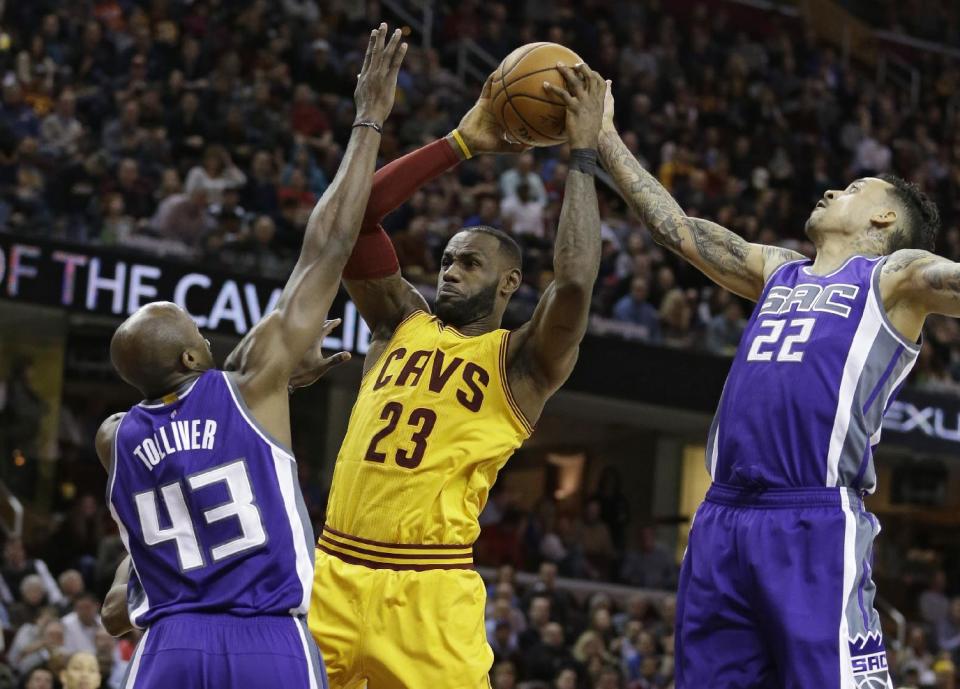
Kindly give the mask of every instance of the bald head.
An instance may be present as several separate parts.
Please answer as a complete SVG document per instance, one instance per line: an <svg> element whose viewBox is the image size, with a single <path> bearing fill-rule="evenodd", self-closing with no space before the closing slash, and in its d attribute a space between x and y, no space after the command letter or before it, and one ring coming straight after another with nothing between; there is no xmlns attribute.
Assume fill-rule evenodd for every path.
<svg viewBox="0 0 960 689"><path fill-rule="evenodd" d="M183 309L171 302L155 302L141 307L118 327L111 341L111 360L120 377L138 389L147 398L159 397L171 391L193 374L213 368L214 364L209 345L200 333L195 323Z"/></svg>

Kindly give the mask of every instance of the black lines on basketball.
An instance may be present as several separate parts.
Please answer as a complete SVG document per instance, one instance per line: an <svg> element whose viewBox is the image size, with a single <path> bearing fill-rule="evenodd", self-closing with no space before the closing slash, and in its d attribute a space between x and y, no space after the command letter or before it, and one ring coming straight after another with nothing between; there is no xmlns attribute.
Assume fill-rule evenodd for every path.
<svg viewBox="0 0 960 689"><path fill-rule="evenodd" d="M508 69L505 72L501 67L500 81L504 81L509 73L528 55L534 51L548 44L544 42L534 43L524 47L529 48L517 56L516 57ZM521 48L517 50L524 50Z"/></svg>

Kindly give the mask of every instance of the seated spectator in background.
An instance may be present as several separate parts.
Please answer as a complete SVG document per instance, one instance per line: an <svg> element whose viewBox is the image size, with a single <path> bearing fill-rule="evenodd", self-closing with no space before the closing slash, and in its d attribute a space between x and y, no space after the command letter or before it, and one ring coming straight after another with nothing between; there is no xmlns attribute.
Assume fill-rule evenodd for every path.
<svg viewBox="0 0 960 689"><path fill-rule="evenodd" d="M738 299L732 298L724 305L722 312L713 317L707 325L705 343L707 350L717 354L731 356L735 354L746 325L742 307Z"/></svg>
<svg viewBox="0 0 960 689"><path fill-rule="evenodd" d="M935 680L933 669L935 658L928 645L926 631L919 625L910 626L907 636L907 642L904 648L897 654L898 674L903 677L909 670L916 670L918 678L926 684L932 684Z"/></svg>
<svg viewBox="0 0 960 689"><path fill-rule="evenodd" d="M32 670L24 677L22 686L26 689L55 689L55 678L53 672L44 667L37 667Z"/></svg>
<svg viewBox="0 0 960 689"><path fill-rule="evenodd" d="M203 164L192 167L187 176L185 184L188 190L202 188L206 193L206 201L211 204L217 204L221 202L223 191L227 188L239 188L246 184L246 176L234 163L229 153L224 147L217 145L211 145L206 148L203 159Z"/></svg>
<svg viewBox="0 0 960 689"><path fill-rule="evenodd" d="M644 330L646 334L641 338L652 343L659 343L661 336L659 317L658 311L647 300L649 296L649 288L648 279L644 276L636 276L630 282L630 293L618 300L613 309L613 316L616 320L633 324Z"/></svg>
<svg viewBox="0 0 960 689"><path fill-rule="evenodd" d="M164 199L160 204L149 225L162 237L179 242L188 248L197 249L205 235L214 226L207 212L208 198L206 189L196 179L193 186L188 185L186 193L175 194Z"/></svg>
<svg viewBox="0 0 960 689"><path fill-rule="evenodd" d="M317 163L309 148L304 145L299 145L294 148L290 161L284 169L280 182L282 187L288 187L292 185L291 179L295 171L299 171L303 176L305 187L318 199L328 187L328 180L322 169Z"/></svg>
<svg viewBox="0 0 960 689"><path fill-rule="evenodd" d="M136 220L126 212L125 202L121 194L113 192L106 195L103 201L103 209L101 221L100 242L106 245L123 245L136 230Z"/></svg>
<svg viewBox="0 0 960 689"><path fill-rule="evenodd" d="M64 627L56 617L56 610L51 608L40 614L35 622L25 623L14 637L7 659L20 674L29 673L32 669L46 664L56 659L62 659L67 655L64 649Z"/></svg>
<svg viewBox="0 0 960 689"><path fill-rule="evenodd" d="M57 606L60 617L73 611L73 606L78 597L83 594L85 590L85 586L83 578L79 571L72 568L61 573L58 579L58 585L64 597Z"/></svg>
<svg viewBox="0 0 960 689"><path fill-rule="evenodd" d="M578 675L576 670L571 667L563 667L558 672L551 686L554 689L577 689L578 683Z"/></svg>
<svg viewBox="0 0 960 689"><path fill-rule="evenodd" d="M308 188L306 177L300 169L294 167L287 182L278 190L278 196L281 204L294 204L295 210L295 223L304 228L317 202L317 196Z"/></svg>
<svg viewBox="0 0 960 689"><path fill-rule="evenodd" d="M24 590L21 584L28 577L33 576L28 587L30 600L25 602L33 609L28 616L32 618L33 614L41 605L45 596L49 603L55 605L61 602L62 595L44 560L28 558L21 539L10 536L4 548L4 561L2 569L2 574L5 584L11 592L19 591L23 594Z"/></svg>
<svg viewBox="0 0 960 689"><path fill-rule="evenodd" d="M140 107L137 99L131 98L123 105L120 116L109 122L103 129L101 145L106 152L111 162L118 160L124 156L131 156L135 157L147 137L147 131L140 125Z"/></svg>
<svg viewBox="0 0 960 689"><path fill-rule="evenodd" d="M312 88L306 84L299 84L295 87L290 118L290 125L293 131L309 139L320 137L330 129L330 123L328 117L316 104L316 96Z"/></svg>
<svg viewBox="0 0 960 689"><path fill-rule="evenodd" d="M29 574L20 580L20 598L10 608L10 623L13 627L36 618L42 609L49 604L46 588L42 578L37 574Z"/></svg>
<svg viewBox="0 0 960 689"><path fill-rule="evenodd" d="M518 637L518 646L522 652L542 642L542 636L545 626L550 623L550 610L551 602L549 597L542 595L537 595L530 600L527 620L528 626Z"/></svg>
<svg viewBox="0 0 960 689"><path fill-rule="evenodd" d="M493 634L489 639L490 646L494 654L494 662L508 661L513 662L519 659L519 650L517 642L517 636L508 622L499 621L495 624Z"/></svg>
<svg viewBox="0 0 960 689"><path fill-rule="evenodd" d="M40 129L41 151L57 160L76 155L79 150L81 141L85 133L83 126L75 116L76 102L76 96L72 89L66 88L60 94L57 100L56 110L43 120Z"/></svg>
<svg viewBox="0 0 960 689"><path fill-rule="evenodd" d="M692 329L692 323L693 311L683 290L675 287L665 294L660 309L660 315L662 340L666 345L682 348L688 348L692 346L695 340L695 334Z"/></svg>
<svg viewBox="0 0 960 689"><path fill-rule="evenodd" d="M393 235L392 240L404 277L415 284L433 284L436 280L436 264L428 241L427 222L425 216L415 216L407 228Z"/></svg>
<svg viewBox="0 0 960 689"><path fill-rule="evenodd" d="M544 243L545 237L544 210L545 204L541 201L532 197L530 187L526 182L522 182L517 186L515 194L507 195L501 203L500 212L506 230L514 235L522 242L526 240L536 240L536 244Z"/></svg>
<svg viewBox="0 0 960 689"><path fill-rule="evenodd" d="M602 519L600 502L596 500L589 500L586 505L582 522L578 526L576 539L581 546L587 561L589 572L592 578L606 580L610 579L611 569L616 553L609 527Z"/></svg>
<svg viewBox="0 0 960 689"><path fill-rule="evenodd" d="M252 211L258 213L275 214L279 208L277 178L273 159L269 151L261 150L254 154L251 165L251 172L243 193L244 204Z"/></svg>
<svg viewBox="0 0 960 689"><path fill-rule="evenodd" d="M526 152L516 158L514 166L502 173L500 177L500 188L502 197L506 198L517 195L519 186L523 183L527 183L530 198L537 201L542 206L546 206L548 199L543 181L539 174L534 170L535 160L532 153Z"/></svg>
<svg viewBox="0 0 960 689"><path fill-rule="evenodd" d="M124 660L121 656L117 642L105 629L101 628L97 632L95 641L96 645L96 657L100 673L104 680L104 685L111 688L123 688L123 680L126 674L129 661Z"/></svg>
<svg viewBox="0 0 960 689"><path fill-rule="evenodd" d="M126 212L137 219L150 218L156 206L148 181L141 176L139 163L131 158L122 158L117 167L116 182L111 186L111 190L117 192L122 196Z"/></svg>
<svg viewBox="0 0 960 689"><path fill-rule="evenodd" d="M530 602L534 596L542 595L550 598L550 610L551 618L564 626L572 624L575 616L576 602L573 596L568 590L557 587L557 580L558 568L556 563L550 562L544 562L539 566L537 579L528 589L524 604L529 610Z"/></svg>
<svg viewBox="0 0 960 689"><path fill-rule="evenodd" d="M960 659L960 597L955 597L951 601L949 613L940 623L937 630L938 646L940 651L949 653L955 665Z"/></svg>
<svg viewBox="0 0 960 689"><path fill-rule="evenodd" d="M66 615L61 619L64 629L64 647L68 653L84 652L92 654L96 654L96 637L98 630L102 629L98 612L99 602L91 593L83 593L77 597L74 603L74 611Z"/></svg>
<svg viewBox="0 0 960 689"><path fill-rule="evenodd" d="M505 661L495 662L491 674L491 689L517 689L517 672L515 664L509 660Z"/></svg>
<svg viewBox="0 0 960 689"><path fill-rule="evenodd" d="M662 589L672 589L676 586L677 566L675 559L666 547L656 541L656 530L651 526L643 526L637 532L634 544L625 554L619 577L624 583L641 588Z"/></svg>
<svg viewBox="0 0 960 689"><path fill-rule="evenodd" d="M67 662L66 666L60 673L60 680L64 689L100 689L102 678L96 657L93 653L83 652L78 652L72 654Z"/></svg>
<svg viewBox="0 0 960 689"><path fill-rule="evenodd" d="M524 666L524 675L527 679L544 681L548 682L554 679L562 668L576 665L574 658L564 642L564 631L559 623L551 622L544 627L541 642L530 648L523 656Z"/></svg>
<svg viewBox="0 0 960 689"><path fill-rule="evenodd" d="M467 217L464 222L464 227L487 226L502 229L502 223L500 217L500 208L497 197L492 195L481 195L475 198L475 202L477 206L475 213Z"/></svg>
<svg viewBox="0 0 960 689"><path fill-rule="evenodd" d="M946 574L941 568L933 572L927 587L919 596L918 605L918 610L922 620L934 629L948 616L950 608L950 602L945 593L947 586Z"/></svg>

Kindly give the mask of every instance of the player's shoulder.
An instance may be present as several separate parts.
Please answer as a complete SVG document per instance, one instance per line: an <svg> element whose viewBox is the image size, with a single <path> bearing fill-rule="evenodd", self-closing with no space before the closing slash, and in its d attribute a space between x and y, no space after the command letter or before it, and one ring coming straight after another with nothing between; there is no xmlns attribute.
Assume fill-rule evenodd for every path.
<svg viewBox="0 0 960 689"><path fill-rule="evenodd" d="M883 274L894 275L901 273L923 262L937 258L936 255L928 251L919 249L901 249L891 254L887 257L881 270Z"/></svg>
<svg viewBox="0 0 960 689"><path fill-rule="evenodd" d="M97 454L102 464L109 470L109 466L111 461L114 439L118 428L122 420L125 416L127 412L119 412L110 415L102 422L96 434L95 441L95 446Z"/></svg>

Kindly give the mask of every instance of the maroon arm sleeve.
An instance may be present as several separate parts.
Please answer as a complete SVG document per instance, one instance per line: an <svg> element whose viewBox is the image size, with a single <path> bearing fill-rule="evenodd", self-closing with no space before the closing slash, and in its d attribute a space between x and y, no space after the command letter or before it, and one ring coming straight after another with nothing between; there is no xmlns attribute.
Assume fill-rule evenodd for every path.
<svg viewBox="0 0 960 689"><path fill-rule="evenodd" d="M375 173L372 189L358 239L352 254L343 271L343 278L357 280L384 278L395 273L400 269L393 244L380 224L383 217L409 199L421 186L455 166L461 160L444 137L418 149L384 166Z"/></svg>

